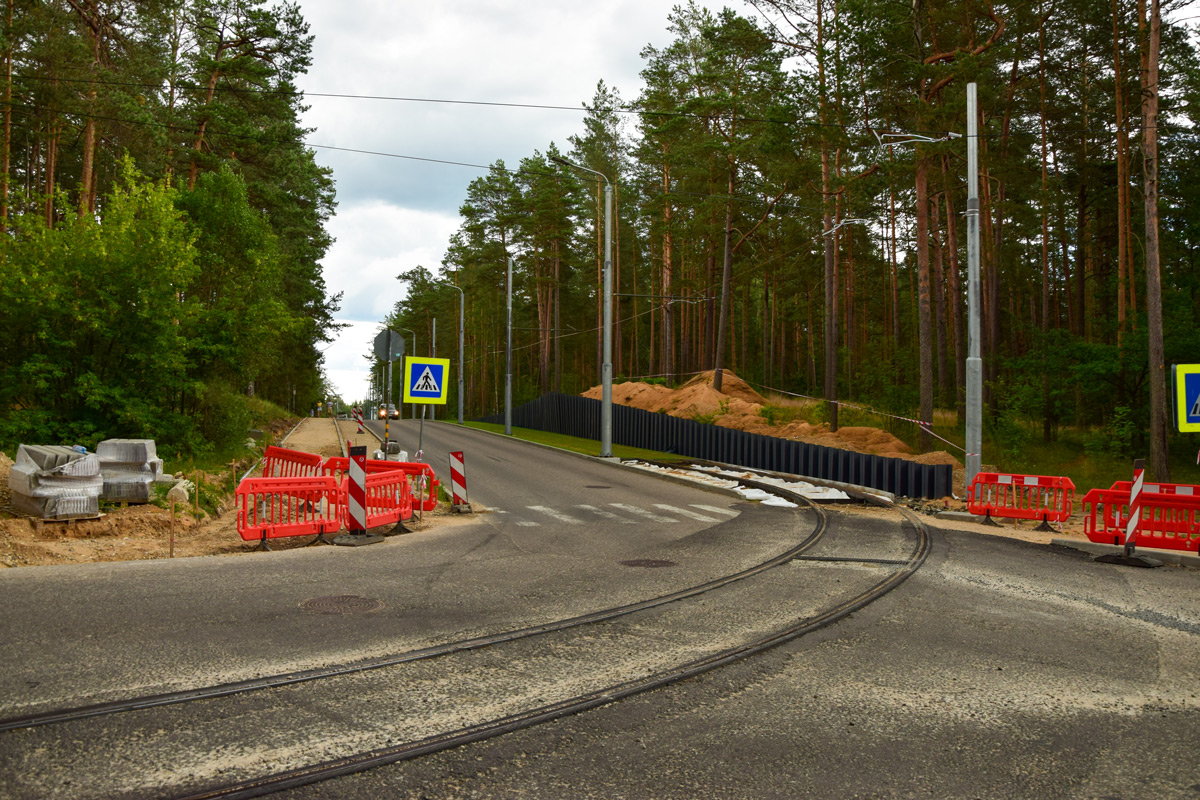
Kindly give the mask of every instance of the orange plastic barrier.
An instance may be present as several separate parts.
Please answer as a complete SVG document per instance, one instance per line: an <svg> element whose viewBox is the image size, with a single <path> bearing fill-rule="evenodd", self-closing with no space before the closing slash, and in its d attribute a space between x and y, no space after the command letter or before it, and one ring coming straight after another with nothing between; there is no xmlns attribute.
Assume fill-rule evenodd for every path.
<svg viewBox="0 0 1200 800"><path fill-rule="evenodd" d="M413 515L413 500L407 475L399 470L386 470L366 473L365 481L364 523L367 529L411 519ZM341 503L345 509L349 490L349 477L341 481Z"/></svg>
<svg viewBox="0 0 1200 800"><path fill-rule="evenodd" d="M236 490L237 515L237 530L243 539L249 541L259 540L265 549L267 539L307 535L320 536L338 531L341 527L345 508L340 487L334 478L324 476L307 477L259 478L243 480Z"/></svg>
<svg viewBox="0 0 1200 800"><path fill-rule="evenodd" d="M315 454L273 446L269 446L264 453L262 477L267 478L296 477L316 477L321 475L322 457Z"/></svg>
<svg viewBox="0 0 1200 800"><path fill-rule="evenodd" d="M1061 522L1069 518L1072 512L1075 487L1070 478L1062 477L979 472L966 491L968 509L972 514L1034 520Z"/></svg>
<svg viewBox="0 0 1200 800"><path fill-rule="evenodd" d="M405 462L378 460L371 459L366 462L367 476L385 472L401 472L410 478L410 492L414 498L414 506L426 512L436 509L439 482L431 466L420 462ZM323 474L331 476L342 482L348 470L349 459L345 457L331 457L326 459L322 468ZM425 487L422 491L421 478L425 478Z"/></svg>
<svg viewBox="0 0 1200 800"><path fill-rule="evenodd" d="M1200 552L1200 487L1178 484L1147 484L1141 495L1140 518L1133 542L1136 547L1143 547ZM1126 525L1129 518L1130 482L1116 482L1111 489L1092 489L1082 499L1085 535L1093 542L1120 545L1124 543ZM1151 486L1158 491L1148 491Z"/></svg>

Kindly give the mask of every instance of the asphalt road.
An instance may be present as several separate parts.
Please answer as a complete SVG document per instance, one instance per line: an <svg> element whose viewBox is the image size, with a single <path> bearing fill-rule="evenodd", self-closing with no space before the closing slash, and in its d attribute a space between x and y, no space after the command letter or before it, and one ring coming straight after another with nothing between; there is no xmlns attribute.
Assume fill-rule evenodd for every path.
<svg viewBox="0 0 1200 800"><path fill-rule="evenodd" d="M775 797L1200 798L1200 570L1141 570L1100 565L1073 551L966 533L935 532L930 560L898 590L836 625L733 666L530 730L285 793L290 798ZM10 570L0 573L0 716L351 660L562 617L655 595L764 560L803 539L816 521L811 511L765 508L584 459L442 424L426 424L426 459L437 467L447 449L465 450L472 500L494 509L442 528L361 548L313 548L254 556ZM122 715L110 720L0 734L0 797L145 797L164 785L208 786L229 774L251 775L369 748L589 685L617 680L805 614L878 579L885 567L863 560L903 558L912 548L912 530L896 515L830 510L830 530L811 556L850 560L800 560L765 575L637 618L389 672ZM355 616L317 616L299 607L309 597L350 593L381 600L381 611ZM670 569L632 569L621 562L642 557L671 561ZM633 507L674 522L642 517Z"/></svg>
<svg viewBox="0 0 1200 800"><path fill-rule="evenodd" d="M1200 793L1200 571L1175 568L1140 570L1100 565L1075 552L978 534L936 532L934 553L927 565L897 591L832 628L681 684L515 734L281 795L288 798L663 798L1098 798L1196 800ZM841 518L824 552L838 550L851 541L865 549L887 526ZM828 580L831 568L808 565L814 580ZM862 566L844 565L843 574L851 578Z"/></svg>

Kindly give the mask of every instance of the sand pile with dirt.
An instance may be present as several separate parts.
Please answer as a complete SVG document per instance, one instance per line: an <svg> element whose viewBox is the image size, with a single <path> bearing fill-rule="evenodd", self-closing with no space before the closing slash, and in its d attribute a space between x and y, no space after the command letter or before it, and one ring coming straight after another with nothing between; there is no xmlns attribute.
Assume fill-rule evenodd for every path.
<svg viewBox="0 0 1200 800"><path fill-rule="evenodd" d="M918 455L903 441L882 429L859 426L842 427L831 433L827 423L813 424L799 420L774 425L770 414L763 416L766 405L802 406L815 404L820 401L798 401L788 398L766 398L729 370L723 370L722 391L713 389L714 371L702 372L675 390L660 385L632 382L613 384L613 402L653 412L715 424L727 428L868 454L907 459L926 464L950 464L957 472L965 469L962 463L949 452L939 451ZM596 386L583 393L586 398L601 399L601 386ZM962 476L955 475L960 485Z"/></svg>

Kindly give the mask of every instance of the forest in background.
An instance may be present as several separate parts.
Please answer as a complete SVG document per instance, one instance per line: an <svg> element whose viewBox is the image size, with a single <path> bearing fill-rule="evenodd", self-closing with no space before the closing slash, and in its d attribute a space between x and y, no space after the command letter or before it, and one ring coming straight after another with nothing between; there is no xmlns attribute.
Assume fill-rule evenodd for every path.
<svg viewBox="0 0 1200 800"><path fill-rule="evenodd" d="M862 405L932 423L936 407L964 421L966 337L966 84L978 84L984 433L1010 447L1034 435L1053 442L1066 427L1094 432L1093 446L1109 456L1149 455L1151 475L1167 480L1169 364L1200 361L1199 162L1200 68L1193 23L1169 21L1182 4L1147 0L1041 0L1013 2L922 0L748 0L743 13L678 6L669 18L671 44L643 50L645 89L629 101L601 80L578 134L510 165L499 161L468 187L458 229L437 272L421 265L399 276L408 293L384 323L430 336L437 318L439 355L457 353L458 286L466 297L465 404L469 416L500 409L504 392L506 260L513 262L514 402L550 391L579 392L599 382L604 180L553 160L562 157L605 176L615 188L613 375L674 383L702 370L727 367L758 386ZM827 401L823 418L836 428L838 405ZM922 428L918 444L928 450L933 441Z"/></svg>
<svg viewBox="0 0 1200 800"><path fill-rule="evenodd" d="M0 89L3 112L0 160L0 449L23 442L84 444L112 437L155 438L161 452L207 456L243 442L255 418L277 407L307 409L329 393L322 374L320 348L337 330L332 318L340 299L327 294L319 263L331 241L324 225L334 210L334 181L303 143L302 98L293 81L309 67L312 37L296 6L252 0L4 0L0 5Z"/></svg>

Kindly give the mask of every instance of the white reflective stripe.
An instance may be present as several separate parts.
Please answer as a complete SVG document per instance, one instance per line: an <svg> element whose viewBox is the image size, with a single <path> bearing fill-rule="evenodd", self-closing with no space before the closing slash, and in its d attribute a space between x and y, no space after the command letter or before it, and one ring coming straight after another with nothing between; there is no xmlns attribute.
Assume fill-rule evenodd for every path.
<svg viewBox="0 0 1200 800"><path fill-rule="evenodd" d="M581 505L575 506L590 512L609 520L623 524L635 524L634 521L605 510L596 507L591 505Z"/></svg>
<svg viewBox="0 0 1200 800"><path fill-rule="evenodd" d="M741 513L730 509L701 504L689 504L693 507L714 513L725 515L731 517L736 517Z"/></svg>
<svg viewBox="0 0 1200 800"><path fill-rule="evenodd" d="M366 519L363 506L356 501L352 496L348 501L347 507L349 516L353 526L357 529L362 529L366 527L365 523Z"/></svg>
<svg viewBox="0 0 1200 800"><path fill-rule="evenodd" d="M667 504L654 504L655 507L666 512L680 515L697 521L714 522L718 520L716 518L698 513L687 509L678 508Z"/></svg>
<svg viewBox="0 0 1200 800"><path fill-rule="evenodd" d="M348 475L352 483L358 486L364 486L366 474L364 469L355 461L350 459L348 471Z"/></svg>
<svg viewBox="0 0 1200 800"><path fill-rule="evenodd" d="M1003 484L1012 484L1012 476L1003 474L998 476L998 483Z"/></svg>
<svg viewBox="0 0 1200 800"><path fill-rule="evenodd" d="M1194 491L1194 487L1190 486L1177 485L1175 492L1178 495L1193 495Z"/></svg>
<svg viewBox="0 0 1200 800"><path fill-rule="evenodd" d="M1039 486L1039 480L1037 476L1025 476L1024 481L1025 486Z"/></svg>
<svg viewBox="0 0 1200 800"><path fill-rule="evenodd" d="M551 508L543 506L527 506L528 509L542 513L554 519L567 524L581 524L581 521L569 515Z"/></svg>
<svg viewBox="0 0 1200 800"><path fill-rule="evenodd" d="M466 495L465 487L456 481L452 481L452 491L455 498L464 498Z"/></svg>
<svg viewBox="0 0 1200 800"><path fill-rule="evenodd" d="M1143 491L1150 493L1157 493L1161 491L1160 485L1156 484L1147 484L1143 487Z"/></svg>
<svg viewBox="0 0 1200 800"><path fill-rule="evenodd" d="M619 503L610 503L610 505L621 510L656 522L665 523L672 523L679 521L672 517L667 517L653 513L644 509L631 505Z"/></svg>

